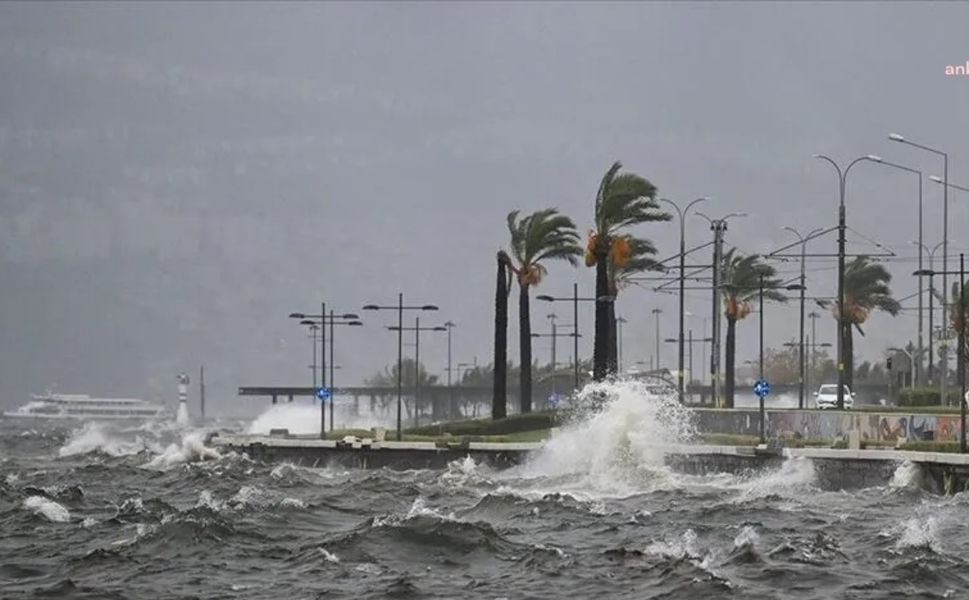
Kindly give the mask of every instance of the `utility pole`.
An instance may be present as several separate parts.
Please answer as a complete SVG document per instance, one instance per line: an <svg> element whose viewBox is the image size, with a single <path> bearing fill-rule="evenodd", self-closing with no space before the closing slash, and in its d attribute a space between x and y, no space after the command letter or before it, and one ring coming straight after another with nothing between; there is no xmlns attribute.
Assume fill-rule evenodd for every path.
<svg viewBox="0 0 969 600"><path fill-rule="evenodd" d="M722 405L720 373L721 341L721 334L722 326L720 305L720 289L722 273L723 245L723 235L727 228L726 219L711 220L711 229L714 233L713 259L712 268L713 275L712 296L712 338L710 362L712 404L718 408Z"/></svg>
<svg viewBox="0 0 969 600"><path fill-rule="evenodd" d="M199 387L200 403L200 411L203 422L205 418L205 394L204 371L204 365L200 367Z"/></svg>
<svg viewBox="0 0 969 600"><path fill-rule="evenodd" d="M651 311L655 318L655 370L659 371L660 367L660 315L663 309L655 308Z"/></svg>

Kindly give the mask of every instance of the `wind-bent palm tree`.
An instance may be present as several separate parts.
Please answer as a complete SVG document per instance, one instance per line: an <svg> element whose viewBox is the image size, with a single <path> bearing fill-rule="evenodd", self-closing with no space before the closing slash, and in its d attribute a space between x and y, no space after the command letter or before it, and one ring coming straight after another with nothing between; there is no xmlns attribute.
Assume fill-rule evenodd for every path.
<svg viewBox="0 0 969 600"><path fill-rule="evenodd" d="M617 265L613 263L609 263L609 284L610 296L617 299L619 291L631 285L634 276L645 271L662 271L666 268L654 258L657 252L656 246L649 240L627 236L625 240L629 247L628 257L623 264ZM610 364L618 364L618 354L617 323L614 301L607 304L611 329L610 336Z"/></svg>
<svg viewBox="0 0 969 600"><path fill-rule="evenodd" d="M576 267L583 250L579 245L580 237L571 218L561 214L554 208L547 208L519 218L519 210L511 211L506 218L511 239L511 254L516 261L511 267L517 277L519 286L520 372L520 387L521 413L532 411L532 368L529 288L539 285L546 271L543 261L564 260Z"/></svg>
<svg viewBox="0 0 969 600"><path fill-rule="evenodd" d="M596 299L610 296L609 266L623 267L630 258L631 250L628 236L619 235L622 230L641 223L672 220L672 215L660 210L656 197L657 189L651 182L634 173L620 173L621 163L616 161L602 178L595 200L594 229L590 231L585 260L586 266L596 266ZM593 362L593 379L600 382L611 372L616 372L617 363L611 358L614 354L611 350L614 325L610 316L614 314L614 309L605 302L597 301L595 305L595 328Z"/></svg>
<svg viewBox="0 0 969 600"><path fill-rule="evenodd" d="M494 369L493 382L492 419L504 419L507 415L507 337L508 315L508 297L510 293L512 272L510 257L503 251L498 251L497 256L497 268L495 306Z"/></svg>
<svg viewBox="0 0 969 600"><path fill-rule="evenodd" d="M763 294L764 299L779 302L786 302L788 298L776 289L780 284L780 280L776 278L776 270L771 266L763 262L760 255L744 255L731 248L722 258L721 294L724 305L724 314L727 320L727 331L725 343L725 368L724 397L725 407L734 408L736 337L736 324L750 313L754 303L759 302L761 281L764 287Z"/></svg>
<svg viewBox="0 0 969 600"><path fill-rule="evenodd" d="M868 256L859 256L846 265L844 277L845 307L845 317L842 321L842 351L844 366L845 385L853 388L853 330L856 329L863 336L864 332L861 326L867 319L873 309L879 309L896 317L901 308L899 302L893 298L889 284L893 277L882 264L871 261ZM838 303L833 301L831 308L834 319L838 319Z"/></svg>

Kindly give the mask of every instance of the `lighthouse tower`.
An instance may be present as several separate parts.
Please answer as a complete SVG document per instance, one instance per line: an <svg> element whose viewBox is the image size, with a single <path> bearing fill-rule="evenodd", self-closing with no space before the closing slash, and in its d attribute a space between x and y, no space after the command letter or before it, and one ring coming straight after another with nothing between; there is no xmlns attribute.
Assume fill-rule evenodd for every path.
<svg viewBox="0 0 969 600"><path fill-rule="evenodd" d="M179 402L176 419L177 419L177 424L183 426L189 424L189 415L187 405L187 388L189 383L189 379L187 375L181 372L178 376L178 396Z"/></svg>

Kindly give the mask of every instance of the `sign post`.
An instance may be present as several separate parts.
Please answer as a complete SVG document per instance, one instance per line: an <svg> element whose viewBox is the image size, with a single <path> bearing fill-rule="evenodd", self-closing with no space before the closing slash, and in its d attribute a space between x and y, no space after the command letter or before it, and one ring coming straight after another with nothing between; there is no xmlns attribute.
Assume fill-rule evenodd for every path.
<svg viewBox="0 0 969 600"><path fill-rule="evenodd" d="M765 428L765 397L770 393L770 385L766 380L762 379L755 382L753 390L759 399L760 434L760 443L766 443Z"/></svg>
<svg viewBox="0 0 969 600"><path fill-rule="evenodd" d="M325 404L330 400L331 396L330 388L326 387L319 387L316 391L315 397L321 402L321 439L325 439L326 434L325 423Z"/></svg>

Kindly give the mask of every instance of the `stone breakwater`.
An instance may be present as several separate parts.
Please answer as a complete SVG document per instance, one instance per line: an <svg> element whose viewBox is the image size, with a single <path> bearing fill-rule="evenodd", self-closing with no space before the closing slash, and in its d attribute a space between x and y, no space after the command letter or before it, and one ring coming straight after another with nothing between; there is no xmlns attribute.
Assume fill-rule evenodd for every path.
<svg viewBox="0 0 969 600"><path fill-rule="evenodd" d="M890 443L903 439L912 440L959 441L961 427L960 415L945 415L893 412L866 412L778 409L766 409L766 437L784 439L797 437L813 441L829 441L845 439L852 430L858 431L861 441L883 442ZM760 432L760 417L757 409L697 409L695 413L699 431L709 433L758 436Z"/></svg>
<svg viewBox="0 0 969 600"><path fill-rule="evenodd" d="M846 450L823 448L781 448L698 445L666 445L661 450L663 464L676 471L698 475L721 473L740 475L781 468L791 461L809 462L820 487L827 489L854 489L890 484L901 470L906 470L907 478L932 493L949 494L969 489L969 455L926 452L909 452L890 450ZM440 447L428 442L379 442L355 440L347 442L302 438L250 435L217 435L207 440L210 445L222 451L236 451L256 460L321 468L335 466L364 469L387 468L395 470L442 469L452 462L469 458L495 468L510 468L523 463L543 447L543 443L498 444L494 443L471 443Z"/></svg>

